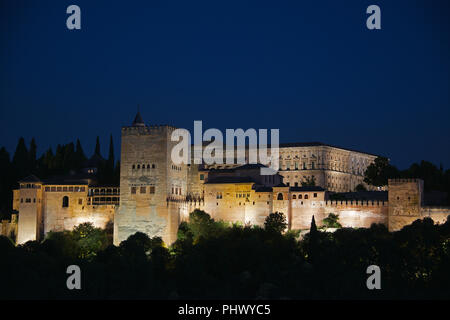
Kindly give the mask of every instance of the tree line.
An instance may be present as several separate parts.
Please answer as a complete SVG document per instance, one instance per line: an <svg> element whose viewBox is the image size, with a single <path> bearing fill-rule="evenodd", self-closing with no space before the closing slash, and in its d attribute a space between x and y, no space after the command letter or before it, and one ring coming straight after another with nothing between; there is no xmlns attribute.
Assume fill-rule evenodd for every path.
<svg viewBox="0 0 450 320"><path fill-rule="evenodd" d="M204 211L196 210L190 214L189 222L183 222L180 226L177 239L169 248L159 237L149 238L145 233L137 232L117 246L112 245L104 230L97 229L88 224L80 225L72 231L51 232L42 243L31 241L15 247L8 238L0 237L0 253L3 262L0 266L0 274L4 275L0 289L0 298L5 299L366 299L448 299L450 295L450 278L448 272L450 265L450 217L445 224L438 225L428 218L417 221L399 231L390 233L384 225L374 224L369 228L340 228L332 234L317 228L313 217L309 233L300 239L297 232L285 232L286 220L282 213L273 213L268 216L263 227L224 223L213 219ZM81 270L81 290L68 290L66 286L67 275L66 268L70 265L78 265ZM378 265L381 270L381 290L369 290L366 285L368 275L366 271L369 265Z"/></svg>
<svg viewBox="0 0 450 320"><path fill-rule="evenodd" d="M388 184L388 179L399 178L418 178L424 180L424 187L426 191L437 191L450 192L450 169L445 170L441 164L439 167L430 162L422 160L420 163L414 163L408 168L404 170L401 170L389 163L388 159L384 157L377 157L374 162L367 167L364 176L364 182L370 185L377 186L384 186Z"/></svg>
<svg viewBox="0 0 450 320"><path fill-rule="evenodd" d="M101 155L100 146L100 140L97 136L95 149L91 158L87 157L83 149L79 139L77 139L75 143L71 142L67 144L58 144L54 152L51 147L39 157L37 155L37 145L34 137L27 148L24 137L20 137L12 158L8 152L4 147L0 148L0 218L9 218L12 210L12 190L18 187L17 182L31 174L35 175L41 179L44 179L59 175L64 175L72 173L77 173L88 164L89 158L98 165L97 177L100 184L119 184L120 174L120 163L115 161L113 138L111 134L108 157L106 159Z"/></svg>

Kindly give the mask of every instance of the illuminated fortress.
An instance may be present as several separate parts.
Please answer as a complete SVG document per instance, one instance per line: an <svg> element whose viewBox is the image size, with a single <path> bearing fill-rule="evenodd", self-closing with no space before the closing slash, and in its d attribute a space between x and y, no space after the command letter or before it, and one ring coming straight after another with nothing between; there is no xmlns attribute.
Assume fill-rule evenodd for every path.
<svg viewBox="0 0 450 320"><path fill-rule="evenodd" d="M262 226L266 217L271 212L283 212L287 219L289 229L309 229L313 214L318 224L330 213L339 214L341 224L345 227L369 227L373 223L384 223L392 232L418 219L428 216L437 222L444 222L450 213L450 208L433 208L424 205L423 180L389 180L387 196L368 199L350 199L339 201L329 201L329 192L352 192L358 184L363 184L365 170L375 160L376 155L345 149L320 143L302 143L280 144L279 153L280 170L274 176L260 176L260 164L232 165L216 165L176 164L171 161L171 150L177 144L171 140L171 134L176 128L169 126L147 126L138 113L132 125L122 128L120 186L98 186L89 174L96 170L88 170L88 175L68 177L55 180L42 180L33 175L19 181L20 188L14 191L13 209L18 212L17 233L17 244L32 240L41 240L48 231L69 230L82 222L92 222L96 227L113 228L114 244L118 244L137 231L143 232L152 237L160 235L167 244L175 242L179 224L188 219L189 213L195 209L205 210L214 219ZM8 232L16 218L14 214L12 223L2 222L2 233ZM302 186L302 182L315 180L315 186Z"/></svg>

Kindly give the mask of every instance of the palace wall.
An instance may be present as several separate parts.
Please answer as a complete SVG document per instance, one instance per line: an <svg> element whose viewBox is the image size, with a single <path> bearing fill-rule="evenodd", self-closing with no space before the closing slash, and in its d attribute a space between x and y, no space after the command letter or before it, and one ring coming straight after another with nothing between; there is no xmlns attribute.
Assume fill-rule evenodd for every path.
<svg viewBox="0 0 450 320"><path fill-rule="evenodd" d="M1 220L0 225L0 235L3 236L16 240L18 232L17 214L12 214L10 220L5 219Z"/></svg>

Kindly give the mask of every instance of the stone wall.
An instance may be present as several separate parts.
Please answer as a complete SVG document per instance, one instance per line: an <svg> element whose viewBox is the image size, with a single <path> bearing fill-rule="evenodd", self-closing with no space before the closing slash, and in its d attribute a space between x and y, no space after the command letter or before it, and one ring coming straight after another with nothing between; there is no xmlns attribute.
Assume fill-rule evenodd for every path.
<svg viewBox="0 0 450 320"><path fill-rule="evenodd" d="M147 126L143 127L122 127L121 167L120 188L121 192L120 199L120 207L114 217L114 243L118 244L136 232L144 232L151 237L160 236L167 243L173 242L176 238L178 215L178 210L168 206L168 199L171 195L173 188L179 188L181 192L173 196L181 197L186 194L187 168L182 165L180 170L174 168L170 158L171 146L175 143L170 141L171 134L175 128L168 126Z"/></svg>
<svg viewBox="0 0 450 320"><path fill-rule="evenodd" d="M40 185L39 187L26 189L21 189L13 194L19 199L17 207L19 212L18 221L18 232L17 243L20 244L32 240L39 240L39 239L43 232L42 205L43 207L42 194L42 186ZM13 201L17 202L15 198Z"/></svg>
<svg viewBox="0 0 450 320"><path fill-rule="evenodd" d="M3 236L8 237L16 241L17 240L18 228L17 218L17 214L12 214L11 216L11 220L6 220L8 219L1 220L0 225L0 235Z"/></svg>

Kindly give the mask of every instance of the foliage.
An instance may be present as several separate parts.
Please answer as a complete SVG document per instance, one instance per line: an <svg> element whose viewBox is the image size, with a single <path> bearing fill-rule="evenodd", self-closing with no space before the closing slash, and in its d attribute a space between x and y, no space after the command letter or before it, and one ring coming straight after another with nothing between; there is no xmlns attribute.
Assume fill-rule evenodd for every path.
<svg viewBox="0 0 450 320"><path fill-rule="evenodd" d="M264 225L265 230L269 231L270 232L281 233L287 228L287 224L286 219L283 213L279 212L274 212L276 213L271 213L267 216L265 220Z"/></svg>
<svg viewBox="0 0 450 320"><path fill-rule="evenodd" d="M355 192L360 192L367 191L366 187L362 184L358 184L355 188Z"/></svg>
<svg viewBox="0 0 450 320"><path fill-rule="evenodd" d="M374 162L369 165L366 170L364 176L365 174L364 182L370 185L377 186L382 186L387 185L389 178L395 178L399 177L399 173L397 169L393 166L389 164L389 160L384 157L377 157Z"/></svg>
<svg viewBox="0 0 450 320"><path fill-rule="evenodd" d="M322 222L325 227L330 228L341 228L342 226L339 222L339 215L337 214L329 213L328 217L324 218Z"/></svg>
<svg viewBox="0 0 450 320"><path fill-rule="evenodd" d="M301 182L301 185L302 187L315 186L316 184L315 176L310 176L312 177L306 177L304 181Z"/></svg>
<svg viewBox="0 0 450 320"><path fill-rule="evenodd" d="M78 243L79 251L79 258L89 258L93 256L98 252L106 248L108 244L108 237L105 231L99 228L95 228L91 223L82 223L73 229L72 234L74 240Z"/></svg>
<svg viewBox="0 0 450 320"><path fill-rule="evenodd" d="M57 175L64 175L76 172L83 168L86 164L87 158L80 142L77 138L76 144L70 143L63 145L57 145L55 153L51 148L45 151L38 158L38 145L33 137L28 149L24 138L20 137L15 151L12 158L5 148L0 148L0 219L9 219L12 212L12 190L17 188L17 182L31 174L35 175L41 179L45 179ZM100 139L97 137L94 155L97 155L100 159L97 176L99 184L119 184L120 174L120 162L114 163L114 151L112 135L110 139L109 155L107 160L103 160L100 153Z"/></svg>
<svg viewBox="0 0 450 320"><path fill-rule="evenodd" d="M269 231L257 226L223 225L219 233L202 233L199 241L194 244L191 232L191 223L216 225L206 212L196 211L191 221L183 223L180 227L182 235L168 250L160 238L149 238L146 234L138 232L132 235L118 246L111 245L99 251L93 256L80 256L78 242L94 232L91 225L78 226L77 238L69 231L50 233L42 243L32 241L16 247L6 237L0 237L0 273L8 276L3 278L0 288L0 298L17 299L174 299L393 299L445 299L449 297L450 280L448 274L450 263L450 216L445 224L437 225L430 219L418 220L399 231L391 234L384 225L373 224L370 228L342 228L333 233L319 231L313 218L309 234L298 240L291 231L284 234ZM77 264L82 268L83 279L89 279L80 291L66 289L65 284L67 277L65 270L69 264ZM378 265L382 271L383 290L367 290L366 283L367 278L366 267L373 264Z"/></svg>
<svg viewBox="0 0 450 320"><path fill-rule="evenodd" d="M448 168L445 172L442 166L438 167L430 162L422 160L420 163L413 163L407 170L399 170L394 166L389 164L388 158L378 157L367 169L364 174L364 182L370 185L377 186L382 186L387 185L388 179L397 178L418 178L423 180L425 191L441 191L447 193L447 204L450 204L450 171Z"/></svg>
<svg viewBox="0 0 450 320"><path fill-rule="evenodd" d="M186 238L191 239L193 244L197 243L203 239L208 239L213 237L217 237L223 231L227 224L221 221L217 222L212 219L209 214L199 209L195 209L189 216L189 223L183 225L179 234L181 238Z"/></svg>

